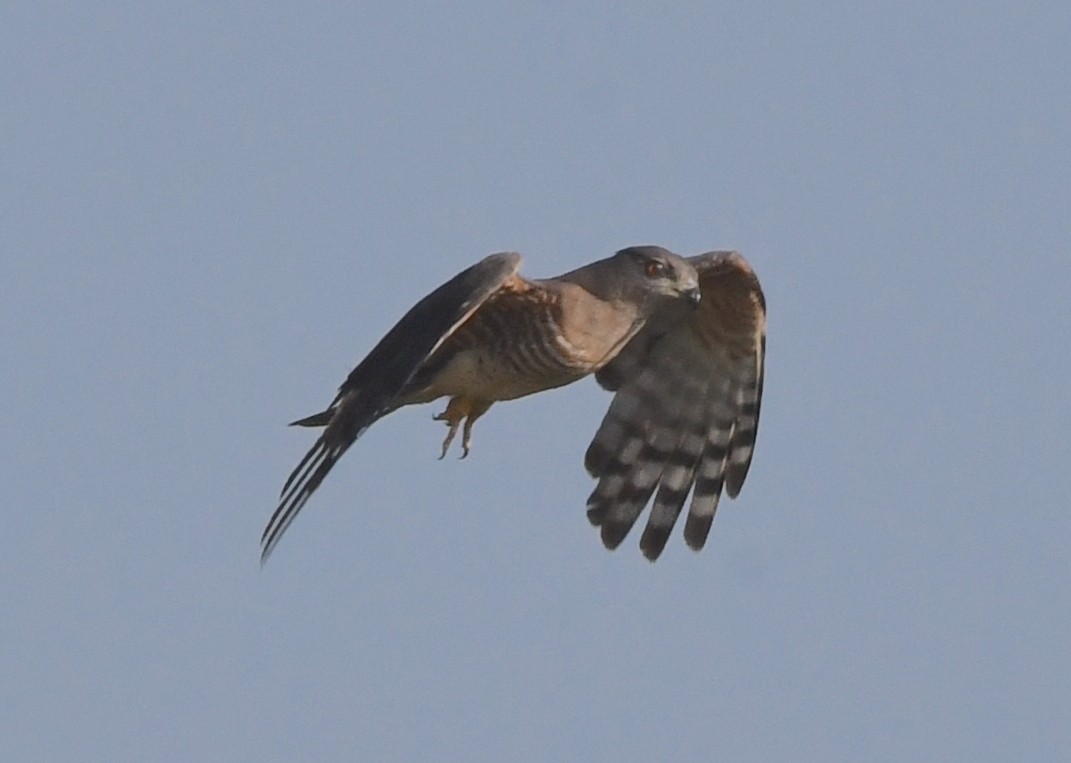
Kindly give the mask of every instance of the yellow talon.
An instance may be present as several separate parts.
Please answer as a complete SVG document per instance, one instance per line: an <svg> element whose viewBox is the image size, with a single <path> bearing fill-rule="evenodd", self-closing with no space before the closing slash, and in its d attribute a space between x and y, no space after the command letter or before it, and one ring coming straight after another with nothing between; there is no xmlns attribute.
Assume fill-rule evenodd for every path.
<svg viewBox="0 0 1071 763"><path fill-rule="evenodd" d="M439 460L445 457L460 425L464 422L462 433L462 459L468 456L471 448L472 438L472 430L475 420L485 413L491 406L491 402L476 401L468 398L452 397L449 402L446 409L432 418L437 421L445 421L449 427L448 433L443 442Z"/></svg>

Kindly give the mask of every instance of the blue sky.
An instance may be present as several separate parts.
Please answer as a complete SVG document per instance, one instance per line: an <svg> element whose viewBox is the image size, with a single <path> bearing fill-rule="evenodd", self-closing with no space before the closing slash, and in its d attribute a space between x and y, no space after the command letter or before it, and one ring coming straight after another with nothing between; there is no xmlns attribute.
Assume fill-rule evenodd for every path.
<svg viewBox="0 0 1071 763"><path fill-rule="evenodd" d="M467 4L41 3L2 10L0 240L5 531L0 538L0 758L7 760L798 760L1055 760L1071 746L1071 555L1068 362L1071 211L1071 13L1065 3L707 3ZM405 410L379 423L346 455L262 570L256 545L283 480L312 440L284 423L322 408L353 365L418 297L491 250L520 250L528 276L552 276L630 244L659 243L686 255L717 247L743 250L761 277L769 304L767 380L756 458L740 499L722 504L706 551L693 555L676 533L656 566L640 557L635 535L607 554L583 514L590 483L580 459L610 399L592 381L497 407L478 425L470 459L436 461L443 428L429 419L439 406Z"/></svg>

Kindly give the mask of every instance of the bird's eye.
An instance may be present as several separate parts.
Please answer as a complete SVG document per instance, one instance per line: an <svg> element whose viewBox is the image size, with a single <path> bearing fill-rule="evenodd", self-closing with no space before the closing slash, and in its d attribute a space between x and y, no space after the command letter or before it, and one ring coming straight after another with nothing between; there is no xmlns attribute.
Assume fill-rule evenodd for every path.
<svg viewBox="0 0 1071 763"><path fill-rule="evenodd" d="M644 266L644 272L648 278L656 278L664 276L666 272L666 267L663 262L656 260L648 260Z"/></svg>

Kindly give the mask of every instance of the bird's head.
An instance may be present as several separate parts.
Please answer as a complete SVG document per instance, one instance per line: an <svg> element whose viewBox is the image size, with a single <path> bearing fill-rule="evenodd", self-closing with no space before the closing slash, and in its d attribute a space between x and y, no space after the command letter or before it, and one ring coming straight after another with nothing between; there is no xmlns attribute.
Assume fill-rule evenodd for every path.
<svg viewBox="0 0 1071 763"><path fill-rule="evenodd" d="M700 302L700 291L697 272L687 260L661 247L655 246L637 246L620 250L613 259L618 260L623 273L628 274L625 280L627 297L652 310L669 300L682 300L694 306Z"/></svg>

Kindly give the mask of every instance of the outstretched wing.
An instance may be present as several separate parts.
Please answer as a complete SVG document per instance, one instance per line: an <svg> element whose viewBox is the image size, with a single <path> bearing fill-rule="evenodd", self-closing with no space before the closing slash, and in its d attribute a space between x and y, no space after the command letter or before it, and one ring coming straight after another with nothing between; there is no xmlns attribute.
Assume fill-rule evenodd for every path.
<svg viewBox="0 0 1071 763"><path fill-rule="evenodd" d="M292 521L337 461L371 424L397 407L395 399L431 354L520 268L521 256L514 253L493 254L457 275L417 303L383 338L350 374L327 410L293 423L308 426L327 426L320 437L289 476L282 489L278 506L262 534L262 563L267 559Z"/></svg>
<svg viewBox="0 0 1071 763"><path fill-rule="evenodd" d="M698 551L705 543L723 487L731 498L738 495L750 466L757 432L764 371L765 335L765 301L757 278L742 256L735 252L712 252L688 259L699 275L702 298L697 309L686 315L675 311L654 316L613 361L595 375L600 385L617 392L586 454L585 467L599 481L588 502L588 519L601 529L602 541L610 549L621 543L654 493L653 507L639 547L652 562L660 555L690 491L692 498L684 533L687 544Z"/></svg>

